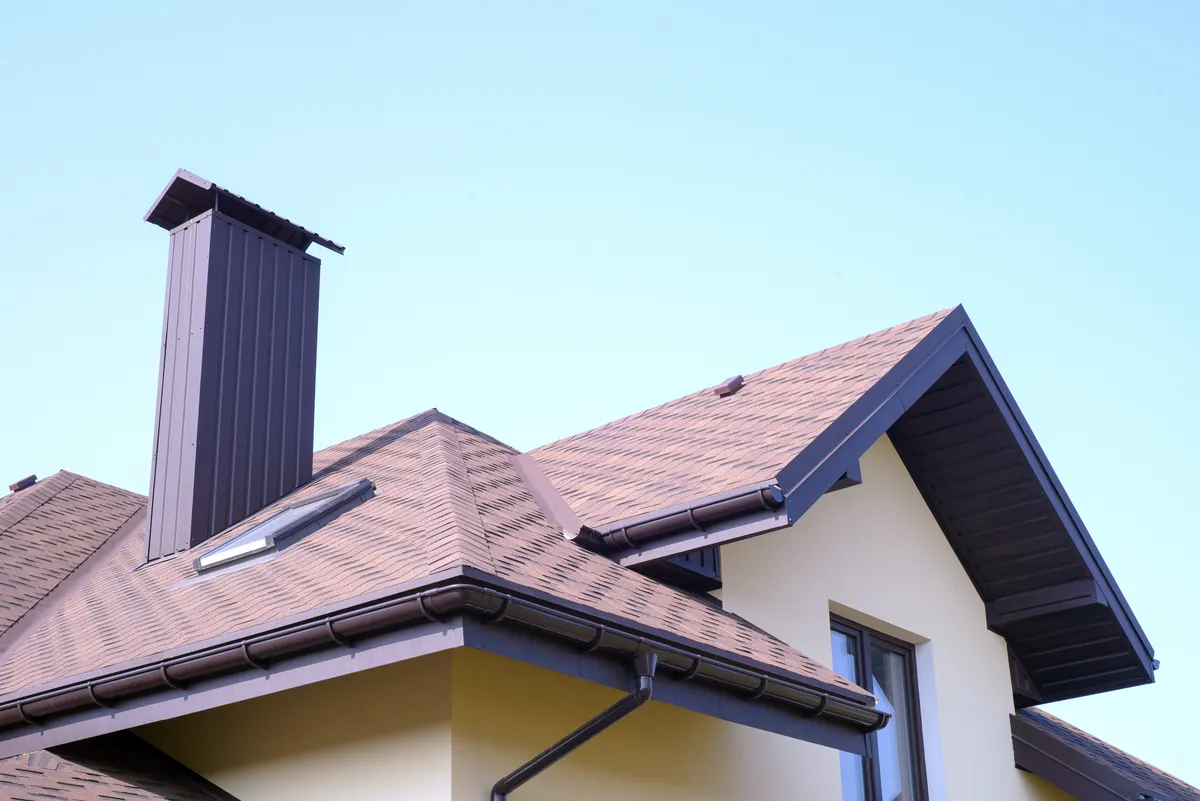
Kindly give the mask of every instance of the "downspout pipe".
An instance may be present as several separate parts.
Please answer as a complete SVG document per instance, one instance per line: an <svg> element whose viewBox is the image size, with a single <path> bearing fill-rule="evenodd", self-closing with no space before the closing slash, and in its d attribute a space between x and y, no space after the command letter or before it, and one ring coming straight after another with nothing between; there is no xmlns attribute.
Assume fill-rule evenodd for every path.
<svg viewBox="0 0 1200 801"><path fill-rule="evenodd" d="M652 652L638 654L634 660L634 668L637 675L637 687L624 697L520 767L495 783L491 795L491 801L506 801L511 793L575 750L637 709L652 697L653 689L653 678L657 665L657 655Z"/></svg>

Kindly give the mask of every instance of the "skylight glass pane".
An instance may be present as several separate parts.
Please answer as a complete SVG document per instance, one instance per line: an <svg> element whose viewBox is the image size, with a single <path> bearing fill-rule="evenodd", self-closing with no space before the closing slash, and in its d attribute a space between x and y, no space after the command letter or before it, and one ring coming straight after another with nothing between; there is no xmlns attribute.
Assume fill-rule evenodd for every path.
<svg viewBox="0 0 1200 801"><path fill-rule="evenodd" d="M359 500L373 488L373 484L365 479L353 484L300 503L285 508L221 546L197 558L194 563L197 570L201 571L243 560L250 557L278 550L281 543L307 527L310 522L319 519L329 512Z"/></svg>

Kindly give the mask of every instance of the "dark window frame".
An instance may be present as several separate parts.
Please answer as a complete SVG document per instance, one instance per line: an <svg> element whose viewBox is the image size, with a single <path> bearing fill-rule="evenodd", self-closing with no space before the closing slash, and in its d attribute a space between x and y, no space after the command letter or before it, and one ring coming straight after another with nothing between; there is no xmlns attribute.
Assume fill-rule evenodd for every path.
<svg viewBox="0 0 1200 801"><path fill-rule="evenodd" d="M906 676L911 697L910 712L908 723L914 739L914 769L916 784L917 801L928 801L929 797L920 709L920 692L916 666L915 646L837 615L831 615L830 628L854 640L856 644L856 670L861 680L867 682L872 675L870 662L872 645L899 655L904 659ZM877 769L878 757L877 735L873 733L867 739L867 753L862 761L867 801L878 801L882 798L881 779Z"/></svg>

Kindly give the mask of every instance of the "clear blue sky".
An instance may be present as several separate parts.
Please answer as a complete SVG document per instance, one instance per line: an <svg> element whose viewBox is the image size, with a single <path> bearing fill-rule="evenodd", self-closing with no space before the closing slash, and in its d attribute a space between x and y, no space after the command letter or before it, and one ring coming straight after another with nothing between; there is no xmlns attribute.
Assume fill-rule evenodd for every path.
<svg viewBox="0 0 1200 801"><path fill-rule="evenodd" d="M814 4L472 3L12 3L0 28L0 480L67 469L143 492L148 482L167 237L141 217L176 167L191 169L348 245L347 256L324 258L316 440L320 447L434 406L524 449L679 395L939 308L964 302L1164 663L1156 685L1060 705L1056 713L1198 784L1193 713L1200 705L1194 587L1200 556L1195 530L1200 269L1200 4L1067 2Z"/></svg>

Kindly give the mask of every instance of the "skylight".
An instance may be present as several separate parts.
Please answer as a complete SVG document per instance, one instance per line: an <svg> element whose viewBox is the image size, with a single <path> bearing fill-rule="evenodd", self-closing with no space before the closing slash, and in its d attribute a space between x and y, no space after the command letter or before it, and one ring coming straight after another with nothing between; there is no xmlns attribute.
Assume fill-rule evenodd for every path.
<svg viewBox="0 0 1200 801"><path fill-rule="evenodd" d="M358 505L373 496L374 484L367 479L361 480L293 503L224 544L194 559L195 571L202 573L260 556L277 552L328 523L344 512Z"/></svg>

